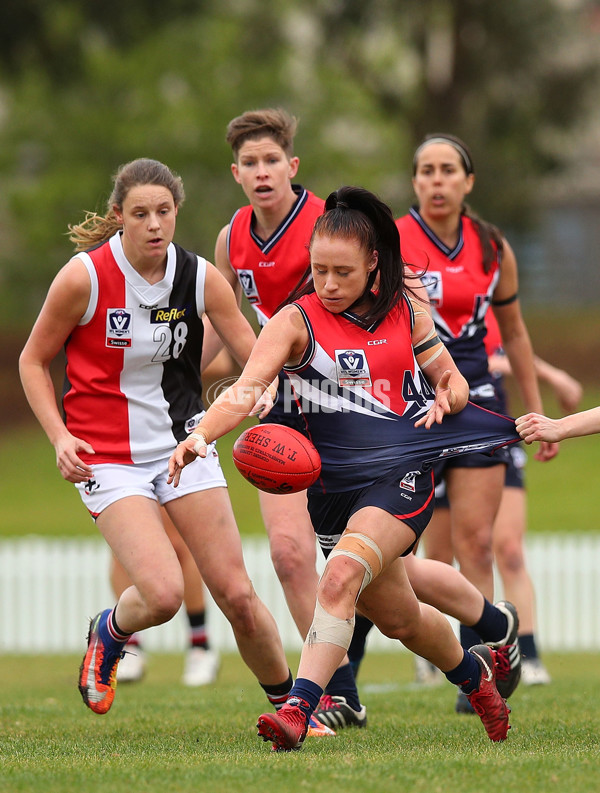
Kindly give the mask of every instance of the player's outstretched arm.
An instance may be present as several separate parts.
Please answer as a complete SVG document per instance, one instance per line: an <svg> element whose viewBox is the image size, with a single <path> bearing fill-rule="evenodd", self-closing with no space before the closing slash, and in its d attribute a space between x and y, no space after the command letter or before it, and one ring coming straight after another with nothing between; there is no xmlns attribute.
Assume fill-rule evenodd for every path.
<svg viewBox="0 0 600 793"><path fill-rule="evenodd" d="M516 429L527 444L536 441L545 441L553 443L569 438L593 434L600 432L600 406L594 408L557 419L552 419L543 415L534 413L525 414L516 419Z"/></svg>

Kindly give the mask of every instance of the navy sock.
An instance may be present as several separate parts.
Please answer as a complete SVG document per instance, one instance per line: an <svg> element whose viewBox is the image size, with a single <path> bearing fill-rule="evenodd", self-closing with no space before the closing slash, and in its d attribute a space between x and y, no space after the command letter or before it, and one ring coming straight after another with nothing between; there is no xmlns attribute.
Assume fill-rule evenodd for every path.
<svg viewBox="0 0 600 793"><path fill-rule="evenodd" d="M519 636L519 645L523 658L532 659L539 657L534 636L533 634L524 634Z"/></svg>
<svg viewBox="0 0 600 793"><path fill-rule="evenodd" d="M316 708L323 693L323 689L312 681L305 678L297 678L288 697L290 704L298 705L305 713L308 720ZM290 701L294 698L299 698L300 702Z"/></svg>
<svg viewBox="0 0 600 793"><path fill-rule="evenodd" d="M481 669L474 656L464 650L463 659L457 667L445 673L448 680L452 683L459 686L465 694L469 694L478 689L481 673Z"/></svg>
<svg viewBox="0 0 600 793"><path fill-rule="evenodd" d="M205 612L203 609L202 611L193 613L187 611L187 616L190 628L190 646L195 647L209 648L206 627Z"/></svg>
<svg viewBox="0 0 600 793"><path fill-rule="evenodd" d="M278 710L285 704L293 686L293 679L291 671L289 673L288 679L281 684L275 685L267 685L260 683L261 686L265 692L270 703Z"/></svg>
<svg viewBox="0 0 600 793"><path fill-rule="evenodd" d="M460 643L463 649L467 650L471 647L482 643L481 638L477 632L473 628L460 624Z"/></svg>
<svg viewBox="0 0 600 793"><path fill-rule="evenodd" d="M484 642L497 642L507 635L508 627L508 620L505 614L492 604L485 598L483 612L478 622L472 626L472 630L478 634Z"/></svg>
<svg viewBox="0 0 600 793"><path fill-rule="evenodd" d="M355 621L355 626L352 639L348 651L349 660L355 679L357 675L360 665L365 653L366 647L366 641L368 634L373 626L372 620L357 613Z"/></svg>
<svg viewBox="0 0 600 793"><path fill-rule="evenodd" d="M325 690L330 696L340 696L344 697L348 705L355 711L360 711L361 707L356 683L352 669L350 664L346 664L336 669Z"/></svg>

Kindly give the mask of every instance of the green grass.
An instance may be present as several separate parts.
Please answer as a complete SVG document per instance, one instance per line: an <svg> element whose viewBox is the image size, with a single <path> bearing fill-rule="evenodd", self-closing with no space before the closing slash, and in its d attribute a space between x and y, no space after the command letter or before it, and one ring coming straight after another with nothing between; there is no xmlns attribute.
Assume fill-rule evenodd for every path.
<svg viewBox="0 0 600 793"><path fill-rule="evenodd" d="M0 461L0 538L35 534L47 536L95 536L96 530L73 486L63 481L55 466L54 451L36 424L23 426L3 434ZM547 464L531 460L527 467L529 528L533 532L596 532L598 527L597 514L599 503L598 494L590 484L594 472L600 469L600 439L596 436L571 440L563 443L558 457ZM257 491L240 476L231 460L231 447L239 432L237 431L219 441L220 458L228 484L241 535L262 535L264 531L258 504ZM588 389L582 409L600 404L600 391ZM560 415L557 407L548 398L547 409L551 415Z"/></svg>
<svg viewBox="0 0 600 793"><path fill-rule="evenodd" d="M3 697L0 709L0 789L5 793L63 793L70 790L175 793L206 791L238 793L332 789L379 793L405 791L435 793L467 793L492 789L510 793L547 793L551 790L596 793L599 787L600 659L596 655L546 654L545 660L554 680L550 686L518 689L512 699L511 730L505 744L491 744L478 718L453 713L455 690L449 683L434 689L416 689L413 685L412 657L407 652L367 655L358 681L369 713L369 726L363 730L350 729L331 739L308 739L302 752L273 754L255 735L255 717L267 708L263 694L236 654L225 656L217 684L206 689L184 689L179 682L182 664L181 656L152 655L146 680L141 684L119 687L112 712L99 718L84 707L75 685L79 657L0 656ZM289 658L295 670L297 657Z"/></svg>

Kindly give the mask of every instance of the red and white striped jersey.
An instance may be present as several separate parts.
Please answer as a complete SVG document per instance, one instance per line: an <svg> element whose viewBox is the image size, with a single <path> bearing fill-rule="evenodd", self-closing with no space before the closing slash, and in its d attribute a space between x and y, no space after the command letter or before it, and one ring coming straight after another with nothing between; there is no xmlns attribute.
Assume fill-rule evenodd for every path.
<svg viewBox="0 0 600 793"><path fill-rule="evenodd" d="M63 395L63 408L67 427L72 434L89 442L96 452L93 456L81 454L82 459L90 464L147 462L164 457L195 427L203 410L200 369L203 335L204 288L206 260L173 243L168 247L165 277L152 286L133 268L124 255L119 232L110 240L76 257L87 267L91 283L90 301L83 317L66 342L66 371Z"/></svg>

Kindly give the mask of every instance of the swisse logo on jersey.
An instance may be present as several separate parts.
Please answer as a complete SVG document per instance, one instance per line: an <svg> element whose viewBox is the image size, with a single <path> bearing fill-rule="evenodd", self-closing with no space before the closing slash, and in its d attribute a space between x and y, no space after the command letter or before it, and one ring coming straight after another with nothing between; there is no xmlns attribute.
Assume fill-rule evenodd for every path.
<svg viewBox="0 0 600 793"><path fill-rule="evenodd" d="M364 351L360 349L352 350L335 350L336 367L338 383L340 387L370 387L372 384L368 363Z"/></svg>
<svg viewBox="0 0 600 793"><path fill-rule="evenodd" d="M106 346L121 348L131 347L132 341L132 314L129 310L120 308L107 308L106 333Z"/></svg>
<svg viewBox="0 0 600 793"><path fill-rule="evenodd" d="M259 293L254 278L254 274L252 270L238 270L237 273L239 281L249 302L259 302Z"/></svg>
<svg viewBox="0 0 600 793"><path fill-rule="evenodd" d="M190 306L185 307L171 307L157 308L151 311L150 320L151 324L163 324L179 320L185 318Z"/></svg>

